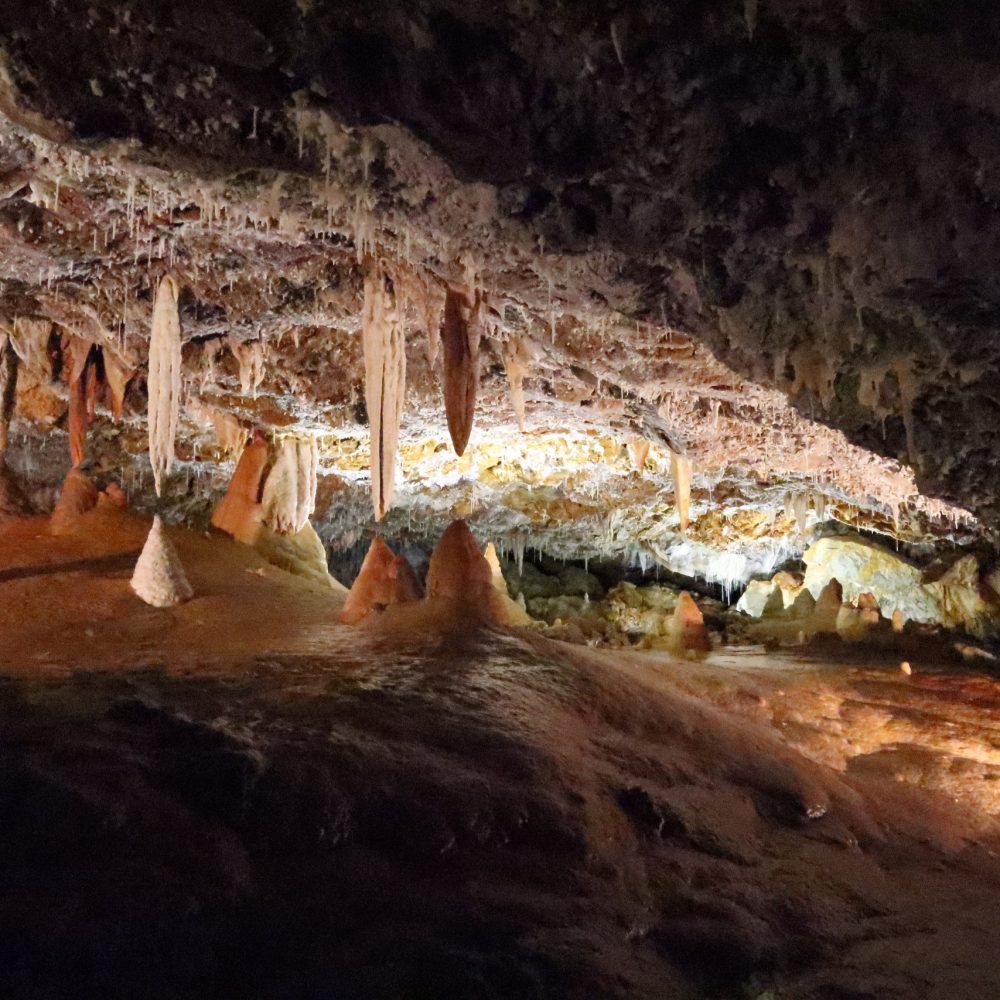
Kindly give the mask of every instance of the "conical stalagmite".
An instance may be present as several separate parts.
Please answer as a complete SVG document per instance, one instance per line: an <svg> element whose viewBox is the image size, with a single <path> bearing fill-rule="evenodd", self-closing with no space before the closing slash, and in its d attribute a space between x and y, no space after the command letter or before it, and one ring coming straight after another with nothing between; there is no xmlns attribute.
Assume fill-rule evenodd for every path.
<svg viewBox="0 0 1000 1000"><path fill-rule="evenodd" d="M376 521L381 520L391 505L395 487L396 458L406 381L405 341L391 280L380 268L371 267L365 279L362 332L365 368L365 393L371 433L370 457L372 502Z"/></svg>
<svg viewBox="0 0 1000 1000"><path fill-rule="evenodd" d="M448 598L487 607L488 599L494 590L493 575L489 564L464 520L455 520L443 533L431 557L426 581L428 598Z"/></svg>
<svg viewBox="0 0 1000 1000"><path fill-rule="evenodd" d="M58 500L53 511L50 521L50 530L56 535L68 532L82 515L95 508L99 498L99 492L96 486L86 474L75 465L65 477Z"/></svg>
<svg viewBox="0 0 1000 1000"><path fill-rule="evenodd" d="M154 307L149 352L148 395L149 453L157 496L161 493L163 480L169 472L173 463L181 390L181 333L178 306L179 288L175 279L167 274L160 282Z"/></svg>
<svg viewBox="0 0 1000 1000"><path fill-rule="evenodd" d="M375 536L355 581L351 588L340 616L341 621L348 624L356 624L375 610L394 604L419 600L424 594L412 568L404 556L396 556L380 537Z"/></svg>
<svg viewBox="0 0 1000 1000"><path fill-rule="evenodd" d="M263 506L261 502L261 480L269 459L269 447L266 438L259 431L255 431L250 442L244 450L238 462L225 495L211 516L211 522L213 526L245 544L252 544L263 521Z"/></svg>
<svg viewBox="0 0 1000 1000"><path fill-rule="evenodd" d="M463 455L468 443L473 424L478 382L478 358L480 333L475 309L464 294L449 288L447 292L442 327L444 400L448 428L457 455Z"/></svg>
<svg viewBox="0 0 1000 1000"><path fill-rule="evenodd" d="M518 625L530 624L532 620L523 606L511 598L507 583L503 575L498 556L494 545L491 541L486 547L483 554L490 568L495 595L496 608L498 612L497 620L507 624Z"/></svg>
<svg viewBox="0 0 1000 1000"><path fill-rule="evenodd" d="M682 652L706 653L711 650L711 643L701 611L688 592L683 591L679 594L678 601L669 624L668 631L672 646Z"/></svg>
<svg viewBox="0 0 1000 1000"><path fill-rule="evenodd" d="M691 463L689 457L671 451L671 472L674 483L675 499L681 530L686 530L689 524L689 515L691 480Z"/></svg>
<svg viewBox="0 0 1000 1000"><path fill-rule="evenodd" d="M186 577L175 549L165 534L161 519L156 515L131 579L131 589L147 604L160 608L173 606L190 599L193 595L193 591Z"/></svg>

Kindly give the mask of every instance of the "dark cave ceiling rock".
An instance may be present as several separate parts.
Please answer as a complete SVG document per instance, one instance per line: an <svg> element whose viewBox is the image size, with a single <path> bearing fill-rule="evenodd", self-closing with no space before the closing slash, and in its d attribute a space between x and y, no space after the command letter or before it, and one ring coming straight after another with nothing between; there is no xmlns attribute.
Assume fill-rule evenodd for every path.
<svg viewBox="0 0 1000 1000"><path fill-rule="evenodd" d="M363 247L367 212L394 219L398 244L449 283L464 280L470 246L484 246L475 267L524 311L520 321L557 332L567 368L589 355L567 316L608 330L592 373L640 389L644 376L632 354L650 350L650 335L630 337L637 322L691 336L741 376L786 392L803 414L842 429L854 443L911 464L921 489L997 520L994 468L998 460L1000 260L1000 8L975 2L746 0L718 3L451 3L428 0L394 4L216 0L128 3L104 0L7 0L0 12L0 110L34 134L105 155L109 203L120 197L115 158L200 179L225 202L258 199L281 170L280 214L304 232L317 191L300 178L332 171L339 189L356 193L326 211L356 217L353 243ZM348 241L323 232L307 262L286 244L240 244L245 234L219 230L209 256L234 296L249 265L270 268L271 295L243 287L245 317L306 322L324 286L341 323L360 311L360 276ZM31 173L28 153L11 141L0 164L0 223L13 242L1 285L5 311L54 311L43 289L12 277L42 266L50 215L23 189ZM195 285L190 317L205 336L232 330L236 311ZM405 131L432 147L463 184L448 179L400 137ZM58 234L82 256L90 238L82 206L81 226ZM327 120L372 128L328 134L325 152L315 139ZM180 202L166 213L170 227L192 206ZM273 274L293 275L275 293Z"/></svg>

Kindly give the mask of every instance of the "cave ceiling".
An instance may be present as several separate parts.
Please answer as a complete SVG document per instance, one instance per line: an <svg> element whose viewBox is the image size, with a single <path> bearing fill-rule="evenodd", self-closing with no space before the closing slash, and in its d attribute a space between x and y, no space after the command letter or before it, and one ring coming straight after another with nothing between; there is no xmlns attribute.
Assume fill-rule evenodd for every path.
<svg viewBox="0 0 1000 1000"><path fill-rule="evenodd" d="M505 536L563 532L565 555L587 554L567 525L586 524L616 549L613 506L644 525L619 541L665 560L679 539L672 513L670 448L692 457L697 516L684 545L737 535L769 545L806 506L815 520L827 513L916 537L931 524L996 524L1000 248L1000 67L989 39L1000 37L1000 11L986 4L901 2L551 3L325 3L320 0L145 2L7 0L0 11L0 316L22 355L16 430L33 455L20 466L42 475L46 455L65 446L66 390L42 363L53 332L103 346L131 374L122 423L92 429L92 462L142 491L146 347L157 279L169 271L180 281L187 398L178 451L189 472L172 489L179 510L225 483L234 427L317 434L325 477L320 496L361 531L372 515L356 495L369 467L360 329L365 268L377 259L390 275L405 320L408 385L403 416L398 516L487 512ZM481 381L471 450L460 459L450 451L441 398L439 327L447 287L483 298ZM527 433L517 429L504 360L515 341L523 351ZM642 477L630 472L629 442L653 443Z"/></svg>

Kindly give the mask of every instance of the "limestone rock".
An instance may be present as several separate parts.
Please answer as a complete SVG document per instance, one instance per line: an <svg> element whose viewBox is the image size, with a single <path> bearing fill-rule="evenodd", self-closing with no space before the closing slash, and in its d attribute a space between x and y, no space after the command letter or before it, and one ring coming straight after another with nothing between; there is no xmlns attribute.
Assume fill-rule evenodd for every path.
<svg viewBox="0 0 1000 1000"><path fill-rule="evenodd" d="M157 515L154 519L131 580L131 588L145 603L158 608L170 607L191 599L193 591L187 579L175 549L165 534L161 519Z"/></svg>
<svg viewBox="0 0 1000 1000"><path fill-rule="evenodd" d="M760 618L769 606L772 596L780 591L775 581L771 580L751 580L736 604L736 610L755 618Z"/></svg>
<svg viewBox="0 0 1000 1000"><path fill-rule="evenodd" d="M347 589L329 573L326 548L311 523L307 522L299 532L288 534L279 534L264 524L259 524L249 545L269 563L285 571L341 593L346 593Z"/></svg>
<svg viewBox="0 0 1000 1000"><path fill-rule="evenodd" d="M986 599L979 585L978 567L973 556L964 557L938 580L925 583L921 570L896 554L868 540L854 536L820 538L803 554L806 564L805 585L817 596L829 580L835 578L843 584L844 600L855 603L862 594L869 593L886 618L898 609L905 620L964 628L978 634L990 627L998 612L996 604Z"/></svg>
<svg viewBox="0 0 1000 1000"><path fill-rule="evenodd" d="M396 556L380 537L375 536L348 596L339 620L348 624L356 624L375 610L394 604L419 600L424 594L412 568L404 556Z"/></svg>

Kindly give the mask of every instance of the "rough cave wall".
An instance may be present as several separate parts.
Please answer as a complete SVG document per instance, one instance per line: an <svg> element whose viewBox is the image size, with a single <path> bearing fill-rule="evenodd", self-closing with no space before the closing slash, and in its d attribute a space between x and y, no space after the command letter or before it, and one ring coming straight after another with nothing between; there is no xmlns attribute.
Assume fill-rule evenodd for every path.
<svg viewBox="0 0 1000 1000"><path fill-rule="evenodd" d="M294 164L298 151L285 113L295 95L355 123L400 122L437 149L462 177L496 184L499 210L548 252L623 252L629 261L626 278L642 288L635 315L695 333L742 374L785 388L803 411L843 428L860 444L913 463L922 488L997 518L993 470L1000 451L993 428L1000 405L997 347L1000 168L1000 8L970 0L848 0L837 5L806 0L613 4L415 2L380 5L303 0L144 2L6 0L0 13L4 76L57 138L138 138L162 163L178 158L207 172ZM256 109L258 140L245 140Z"/></svg>

